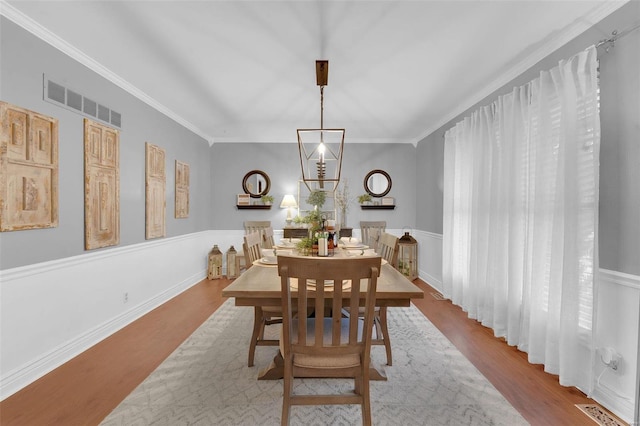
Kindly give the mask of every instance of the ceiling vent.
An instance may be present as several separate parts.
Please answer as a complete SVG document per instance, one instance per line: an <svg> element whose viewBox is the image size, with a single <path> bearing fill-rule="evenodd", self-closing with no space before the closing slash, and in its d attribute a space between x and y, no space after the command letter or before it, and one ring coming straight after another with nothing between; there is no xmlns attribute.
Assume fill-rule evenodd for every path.
<svg viewBox="0 0 640 426"><path fill-rule="evenodd" d="M44 87L43 94L44 100L80 114L91 117L118 128L122 127L122 117L120 113L115 111L64 86L51 80L44 74Z"/></svg>

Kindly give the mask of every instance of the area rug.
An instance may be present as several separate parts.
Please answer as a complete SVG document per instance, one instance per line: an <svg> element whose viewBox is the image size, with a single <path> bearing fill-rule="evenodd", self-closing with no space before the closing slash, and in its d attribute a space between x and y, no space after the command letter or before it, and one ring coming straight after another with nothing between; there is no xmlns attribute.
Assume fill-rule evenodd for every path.
<svg viewBox="0 0 640 426"><path fill-rule="evenodd" d="M270 363L277 351L277 347L257 347L255 367L247 368L247 350L253 318L253 307L234 307L234 300L229 299L179 347L102 422L103 426L124 425L280 425L282 398L282 380L257 381L258 372ZM408 308L389 308L388 319L393 351L393 366L384 366L388 381L371 381L371 400L373 425L523 425L528 424L481 373L457 350L414 305ZM361 424L360 406L299 406L292 408L291 425L346 425ZM345 379L295 379L295 387L305 391L312 388L314 392L331 392L336 389L351 389L353 381ZM372 360L377 365L385 364L384 346L374 346L372 350ZM271 333L278 333L277 326L270 326Z"/></svg>

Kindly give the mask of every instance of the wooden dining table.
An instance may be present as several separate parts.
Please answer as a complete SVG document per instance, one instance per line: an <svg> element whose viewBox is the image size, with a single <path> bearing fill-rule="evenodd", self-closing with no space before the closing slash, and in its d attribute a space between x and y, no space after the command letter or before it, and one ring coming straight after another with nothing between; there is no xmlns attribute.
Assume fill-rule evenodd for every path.
<svg viewBox="0 0 640 426"><path fill-rule="evenodd" d="M281 306L281 285L277 270L277 265L265 264L258 261L243 273L222 291L222 296L235 298L235 306ZM382 259L382 264L376 292L376 306L384 307L409 307L411 299L418 298L424 298L424 292L411 282L391 265ZM283 361L282 356L279 351L269 366L260 372L258 378L262 380L279 379L283 377ZM372 366L371 375L371 380L386 380L383 366ZM314 292L308 293L309 303L314 303ZM349 291L344 291L344 301L348 299ZM344 252L336 251L336 255L344 256ZM296 299L296 292L292 290L292 298ZM327 303L331 303L330 298Z"/></svg>

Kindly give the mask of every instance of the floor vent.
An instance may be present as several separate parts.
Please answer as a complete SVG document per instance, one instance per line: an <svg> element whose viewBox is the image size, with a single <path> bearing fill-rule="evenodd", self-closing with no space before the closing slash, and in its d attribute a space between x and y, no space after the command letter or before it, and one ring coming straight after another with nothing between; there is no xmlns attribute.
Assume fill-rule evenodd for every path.
<svg viewBox="0 0 640 426"><path fill-rule="evenodd" d="M441 293L437 292L431 292L430 294L434 299L442 301L447 300Z"/></svg>
<svg viewBox="0 0 640 426"><path fill-rule="evenodd" d="M627 424L619 420L596 404L575 404L578 409L579 409L595 422L597 424L603 426L628 426Z"/></svg>
<svg viewBox="0 0 640 426"><path fill-rule="evenodd" d="M78 113L101 121L118 128L122 128L122 117L120 113L84 96L79 93L53 81L44 74L44 91L43 89L44 100Z"/></svg>

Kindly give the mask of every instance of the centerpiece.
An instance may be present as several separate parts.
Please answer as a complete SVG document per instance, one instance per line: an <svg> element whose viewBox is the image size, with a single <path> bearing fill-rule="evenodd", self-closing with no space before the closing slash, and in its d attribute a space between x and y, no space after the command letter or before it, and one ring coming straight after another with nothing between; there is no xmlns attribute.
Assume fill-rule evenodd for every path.
<svg viewBox="0 0 640 426"><path fill-rule="evenodd" d="M300 242L297 244L297 248L301 254L307 255L317 251L318 238L317 234L322 228L323 222L325 219L322 215L321 209L326 200L326 192L319 190L315 190L311 192L306 200L307 204L314 206L313 210L309 211L301 220L308 225L308 237L302 238Z"/></svg>

